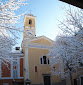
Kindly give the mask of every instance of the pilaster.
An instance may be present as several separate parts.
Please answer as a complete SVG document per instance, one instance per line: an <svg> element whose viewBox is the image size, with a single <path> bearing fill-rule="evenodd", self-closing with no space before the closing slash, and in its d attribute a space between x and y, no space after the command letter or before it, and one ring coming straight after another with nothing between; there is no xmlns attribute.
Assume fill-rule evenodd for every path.
<svg viewBox="0 0 83 85"><path fill-rule="evenodd" d="M25 79L24 77L25 81L27 79L29 79L29 63L28 52L28 48L25 48L25 56L24 60L25 60L24 64L25 74Z"/></svg>
<svg viewBox="0 0 83 85"><path fill-rule="evenodd" d="M11 78L13 78L13 58L11 58Z"/></svg>
<svg viewBox="0 0 83 85"><path fill-rule="evenodd" d="M18 69L18 78L20 78L20 57L17 57Z"/></svg>

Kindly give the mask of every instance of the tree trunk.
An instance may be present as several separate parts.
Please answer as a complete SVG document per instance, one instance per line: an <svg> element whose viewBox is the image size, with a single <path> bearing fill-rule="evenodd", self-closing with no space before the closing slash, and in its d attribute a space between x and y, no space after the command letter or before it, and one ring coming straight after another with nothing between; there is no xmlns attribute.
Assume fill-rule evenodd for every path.
<svg viewBox="0 0 83 85"><path fill-rule="evenodd" d="M73 69L69 67L68 62L67 60L67 66L69 70L69 73L71 85L73 85L72 76L71 72L72 70Z"/></svg>
<svg viewBox="0 0 83 85"><path fill-rule="evenodd" d="M71 85L73 85L72 76L71 71L70 69L69 76L70 74L70 79Z"/></svg>

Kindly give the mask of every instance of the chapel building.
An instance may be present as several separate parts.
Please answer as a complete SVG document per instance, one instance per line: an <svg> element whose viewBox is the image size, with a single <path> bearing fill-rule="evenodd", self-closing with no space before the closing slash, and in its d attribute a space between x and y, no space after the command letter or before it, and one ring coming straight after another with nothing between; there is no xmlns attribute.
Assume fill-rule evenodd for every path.
<svg viewBox="0 0 83 85"><path fill-rule="evenodd" d="M52 67L51 69L49 57L47 57L47 55L49 52L53 47L54 41L50 39L45 36L38 36L37 38L36 33L35 24L36 16L35 16L31 14L27 14L29 15L25 15L24 20L24 31L23 36L22 47L24 55L24 78L25 84L29 82L31 82L31 85L54 85L57 81L57 83L60 82L61 82L61 76L56 76L51 74Z"/></svg>

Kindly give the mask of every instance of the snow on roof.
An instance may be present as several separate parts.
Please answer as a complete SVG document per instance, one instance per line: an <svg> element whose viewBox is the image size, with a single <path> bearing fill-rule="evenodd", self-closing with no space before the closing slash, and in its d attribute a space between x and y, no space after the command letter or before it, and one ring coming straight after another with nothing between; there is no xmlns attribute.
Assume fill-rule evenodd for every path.
<svg viewBox="0 0 83 85"><path fill-rule="evenodd" d="M10 53L23 53L19 50L14 50Z"/></svg>
<svg viewBox="0 0 83 85"><path fill-rule="evenodd" d="M19 50L13 50L11 53L11 55L22 56L23 56L23 53Z"/></svg>

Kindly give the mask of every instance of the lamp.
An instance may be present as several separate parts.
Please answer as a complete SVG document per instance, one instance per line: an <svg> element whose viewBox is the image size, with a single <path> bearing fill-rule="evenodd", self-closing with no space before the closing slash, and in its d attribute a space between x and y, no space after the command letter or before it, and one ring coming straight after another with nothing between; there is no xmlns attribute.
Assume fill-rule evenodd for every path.
<svg viewBox="0 0 83 85"><path fill-rule="evenodd" d="M25 80L25 85L30 85L31 81L28 79Z"/></svg>

